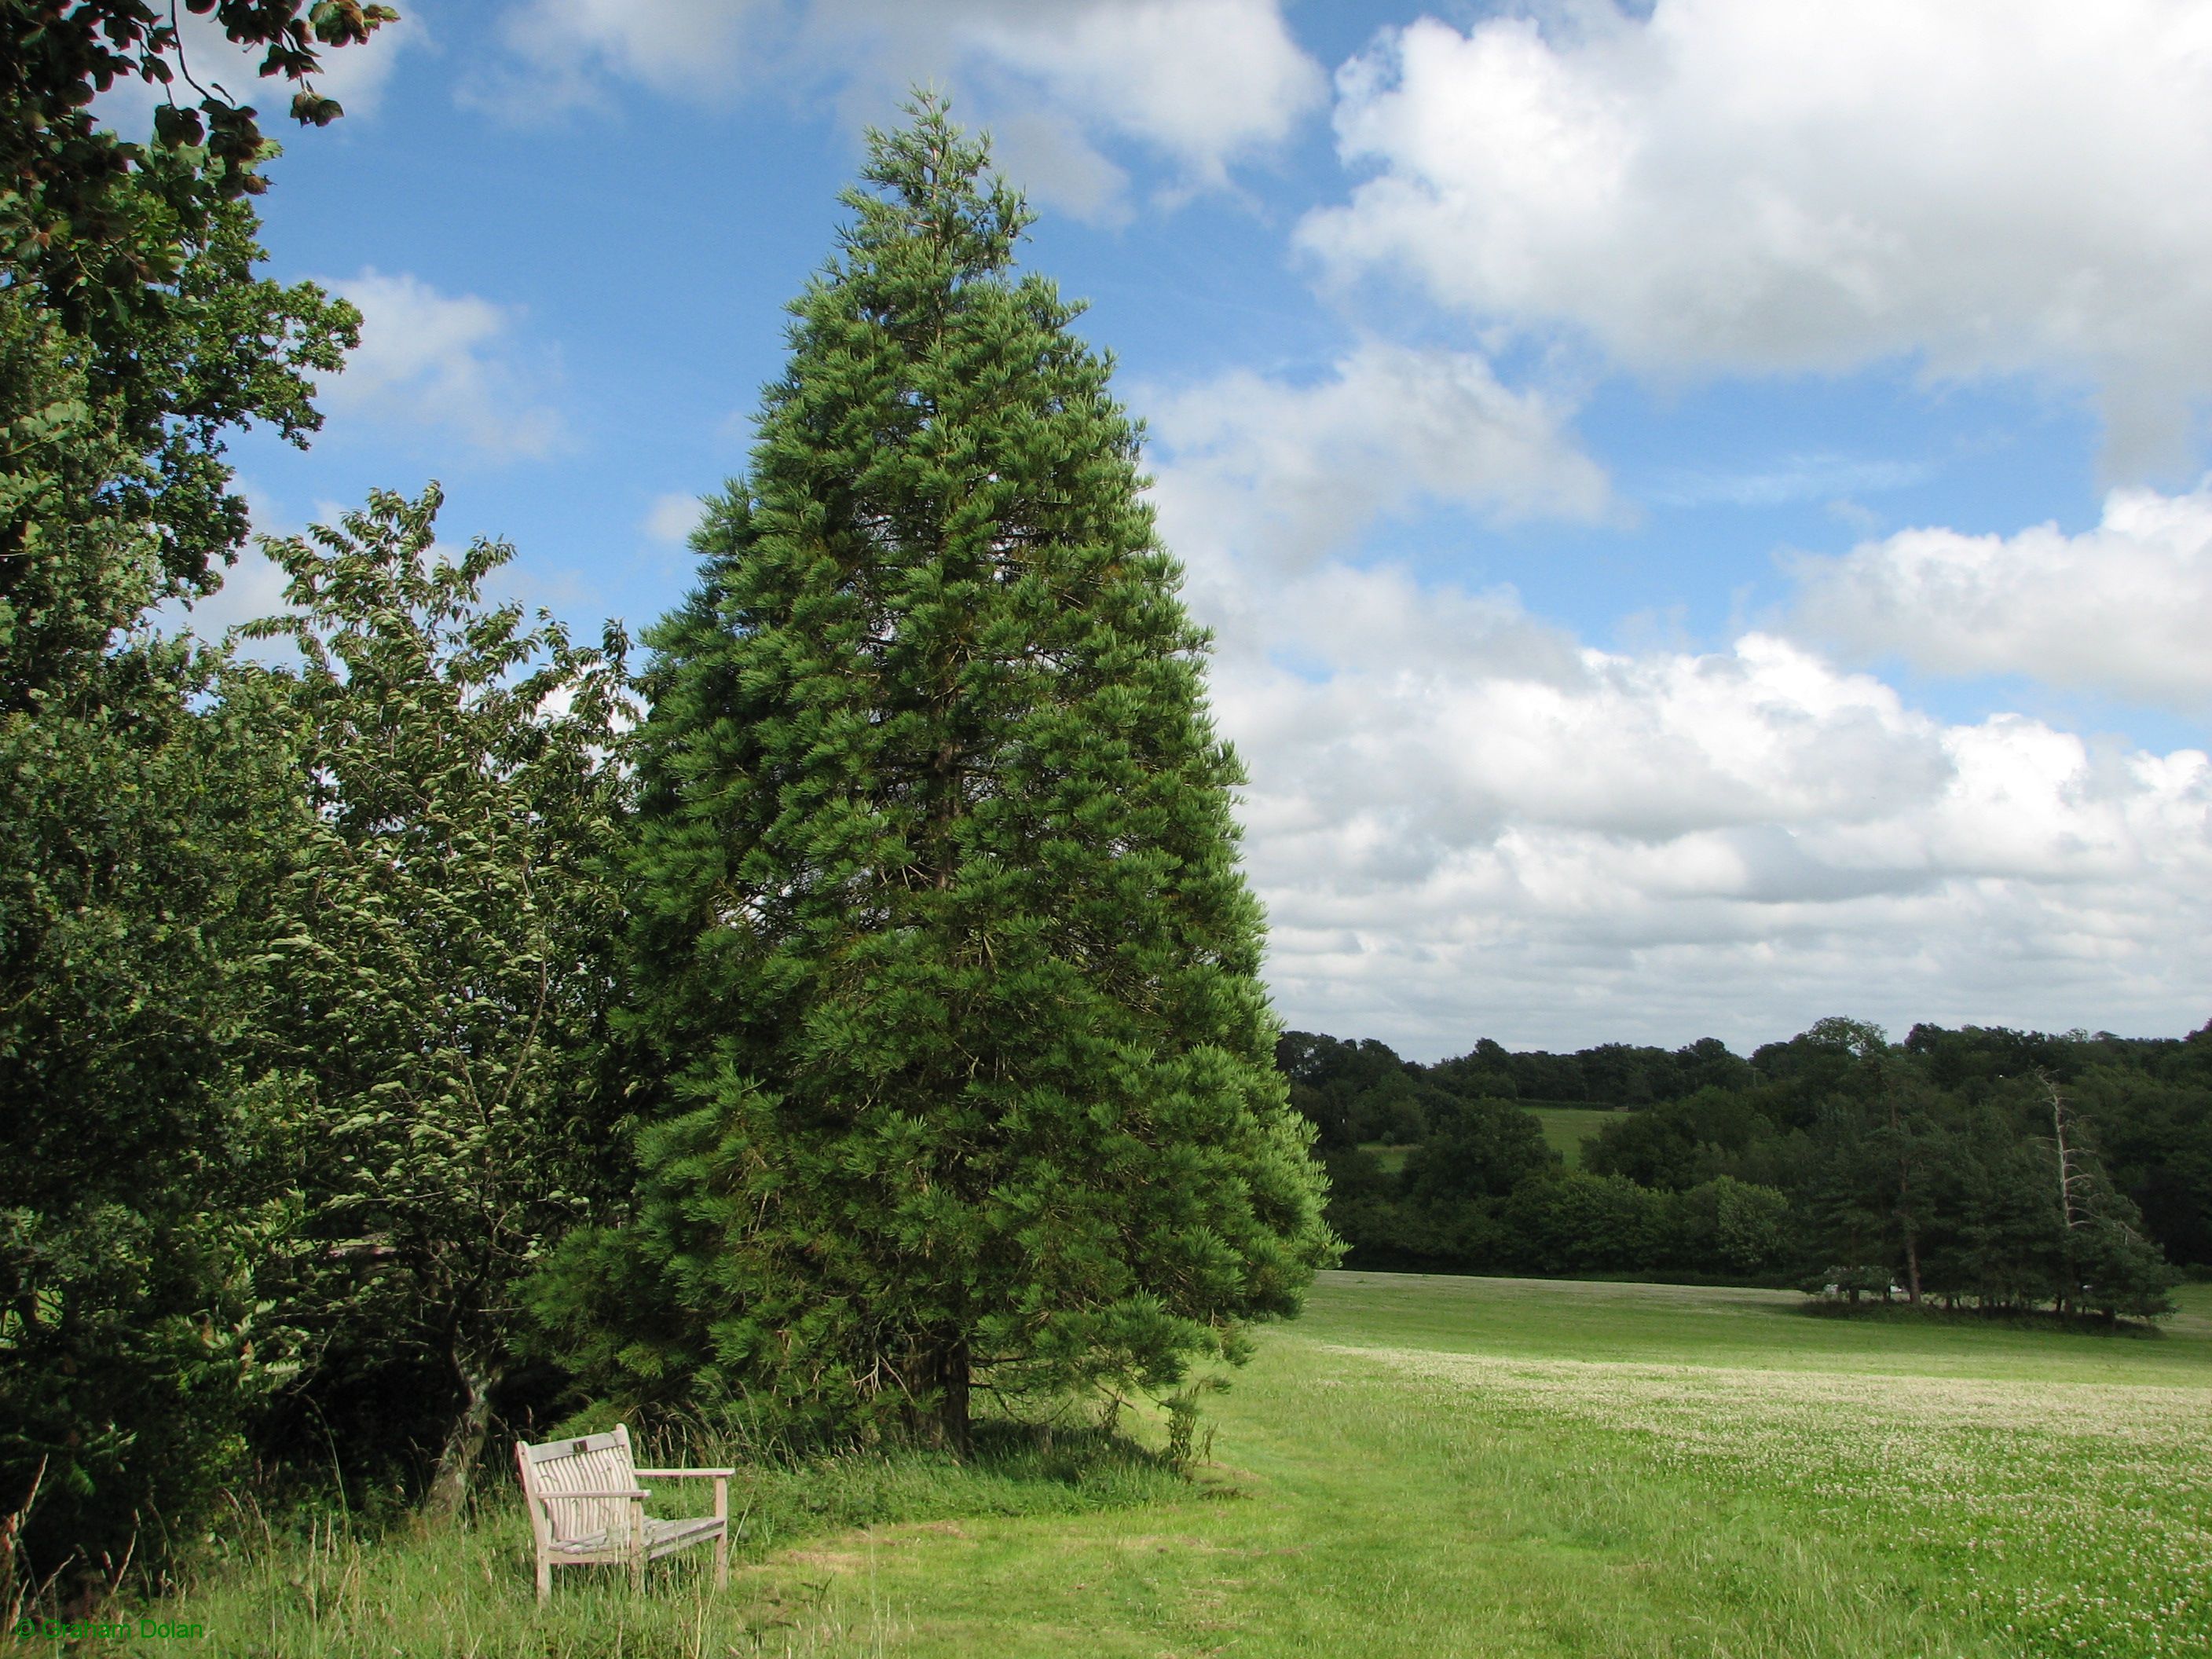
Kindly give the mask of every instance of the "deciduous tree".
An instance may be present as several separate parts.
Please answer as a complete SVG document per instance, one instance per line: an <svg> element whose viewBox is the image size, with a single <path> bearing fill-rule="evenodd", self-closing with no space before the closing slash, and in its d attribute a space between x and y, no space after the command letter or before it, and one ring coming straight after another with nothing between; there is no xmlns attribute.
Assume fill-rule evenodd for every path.
<svg viewBox="0 0 2212 1659"><path fill-rule="evenodd" d="M261 1225L233 1183L250 1126L236 1091L257 938L253 904L295 805L252 709L196 710L221 670L215 653L143 632L143 613L159 599L201 589L246 528L221 453L225 433L255 419L301 438L313 426L306 371L337 366L354 316L316 293L256 281L251 213L224 203L154 304L126 294L100 328L76 332L15 265L0 280L0 1167L7 1170L7 1243L0 1258L0 1507L15 1508L43 1465L40 1505L22 1540L45 1572L72 1555L88 1559L156 1557L164 1528L188 1528L234 1449L242 1367L254 1297L246 1270Z"/></svg>
<svg viewBox="0 0 2212 1659"><path fill-rule="evenodd" d="M337 526L268 547L287 572L289 612L247 630L296 644L303 664L258 678L285 696L301 733L296 764L314 818L286 879L272 892L266 1002L257 1020L314 1153L295 1175L303 1225L288 1310L309 1333L371 1369L427 1352L447 1371L453 1398L429 1503L449 1512L464 1498L512 1352L520 1285L553 1242L607 1196L613 1100L600 1066L620 908L603 863L623 830L624 783L614 751L629 715L620 631L611 626L601 649L581 648L544 612L526 629L520 606L484 602L481 586L514 551L483 539L452 559L434 551L435 486L413 501L381 492Z"/></svg>

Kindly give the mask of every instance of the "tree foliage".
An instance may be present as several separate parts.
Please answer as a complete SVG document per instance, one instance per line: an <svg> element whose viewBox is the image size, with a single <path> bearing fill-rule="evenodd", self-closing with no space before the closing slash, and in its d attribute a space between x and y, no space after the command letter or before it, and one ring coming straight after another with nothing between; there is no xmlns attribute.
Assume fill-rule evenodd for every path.
<svg viewBox="0 0 2212 1659"><path fill-rule="evenodd" d="M459 1408L448 1413L432 1504L451 1510L465 1495L521 1320L517 1290L550 1243L604 1201L617 1176L604 1048L619 907L602 860L623 829L623 781L612 756L630 713L618 629L597 650L579 647L545 612L526 630L520 605L487 605L481 587L514 550L481 538L456 559L434 554L435 486L414 501L380 492L338 526L268 546L288 575L288 612L247 630L295 644L302 665L257 677L293 715L299 782L312 814L289 870L270 894L266 1000L258 1020L270 1073L291 1101L297 1153L288 1188L301 1216L287 1301L327 1371L346 1367L389 1373L418 1353L441 1367Z"/></svg>
<svg viewBox="0 0 2212 1659"><path fill-rule="evenodd" d="M237 1424L251 1394L252 1272L269 1218L241 1194L236 1176L255 1124L240 1105L240 1060L261 933L254 905L297 804L261 711L243 702L218 714L199 707L221 674L217 654L141 630L149 605L205 583L210 562L244 532L220 455L223 431L258 417L302 434L312 422L304 368L335 361L351 315L310 294L252 282L252 217L239 205L220 215L214 242L189 253L169 300L97 337L73 333L27 284L0 287L0 1159L10 1172L7 1246L0 1275L0 1502L13 1509L38 1480L42 1504L22 1544L39 1560L122 1559L138 1534L154 1557L162 1528L186 1528L237 1448ZM297 324L296 356L268 344Z"/></svg>
<svg viewBox="0 0 2212 1659"><path fill-rule="evenodd" d="M1010 270L1027 211L937 106L923 101L908 131L873 136L836 258L795 303L790 366L768 394L750 477L732 487L703 531L702 586L655 634L635 883L636 1021L667 1074L666 1109L639 1139L646 1172L635 1230L597 1269L653 1297L648 1330L598 1349L629 1388L726 1386L767 1393L814 1427L865 1431L904 1413L960 1443L971 1380L1003 1392L1172 1386L1193 1356L1240 1357L1245 1321L1289 1313L1328 1244L1302 1122L1285 1109L1258 969L1261 919L1238 870L1231 796L1239 775L1202 702L1203 635L1188 621L1139 489L1138 437L1050 283Z"/></svg>
<svg viewBox="0 0 2212 1659"><path fill-rule="evenodd" d="M196 714L187 702L211 690L216 665L193 647L135 636L106 657L96 686L0 716L0 1165L9 1172L0 1223L0 1501L11 1511L40 1492L21 1548L39 1574L81 1560L158 1559L165 1533L187 1535L236 1463L246 1411L270 1376L255 1365L255 1265L283 1220L259 1205L241 1166L258 1131L240 1085L271 850L269 830L286 817L286 781L251 708Z"/></svg>
<svg viewBox="0 0 2212 1659"><path fill-rule="evenodd" d="M228 204L266 188L260 167L270 151L254 107L195 79L180 39L173 5L138 0L9 0L0 6L0 257L10 283L28 283L79 332L139 310L152 292L172 283ZM398 13L356 0L185 0L189 13L211 16L232 43L265 49L258 73L293 86L289 113L302 125L326 125L343 111L313 85L324 51L361 44ZM90 106L97 94L132 78L164 89L149 142L136 142L96 125Z"/></svg>

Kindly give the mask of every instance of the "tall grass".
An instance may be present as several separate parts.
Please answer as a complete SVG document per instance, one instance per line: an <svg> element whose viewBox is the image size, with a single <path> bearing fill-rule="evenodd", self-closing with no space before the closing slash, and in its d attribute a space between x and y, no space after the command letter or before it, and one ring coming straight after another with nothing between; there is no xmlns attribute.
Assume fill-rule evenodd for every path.
<svg viewBox="0 0 2212 1659"><path fill-rule="evenodd" d="M641 1437L640 1461L649 1467L732 1462L732 1591L717 1594L704 1547L652 1565L641 1595L621 1567L558 1567L550 1604L535 1604L529 1522L503 1469L487 1469L477 1500L461 1520L440 1527L309 1507L276 1517L240 1496L173 1594L149 1607L118 1596L73 1615L79 1622L198 1627L187 1649L170 1638L33 1636L11 1644L20 1654L167 1650L270 1659L349 1659L358 1654L464 1655L481 1659L595 1659L602 1656L864 1655L888 1651L894 1623L886 1609L826 1604L827 1579L805 1573L806 1545L863 1529L941 1528L957 1517L1045 1517L1187 1501L1191 1489L1159 1453L1090 1425L1034 1425L983 1420L969 1459L915 1449L859 1451L817 1459L767 1456L700 1428ZM659 1517L705 1512L712 1498L702 1482L660 1483L648 1510ZM800 1567L767 1583L751 1570L774 1555Z"/></svg>

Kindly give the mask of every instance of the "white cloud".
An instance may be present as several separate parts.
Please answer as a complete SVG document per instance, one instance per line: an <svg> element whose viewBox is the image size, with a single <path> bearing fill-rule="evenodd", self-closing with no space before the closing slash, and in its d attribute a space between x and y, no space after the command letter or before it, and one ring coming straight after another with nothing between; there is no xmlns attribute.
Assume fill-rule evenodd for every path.
<svg viewBox="0 0 2212 1659"><path fill-rule="evenodd" d="M1540 392L1507 389L1480 356L1366 343L1338 361L1324 380L1297 386L1240 371L1180 391L1141 397L1152 431L1166 455L1155 493L1185 538L1294 568L1341 548L1377 516L1430 504L1464 507L1499 521L1542 516L1592 520L1612 507L1605 475L1565 430L1572 407Z"/></svg>
<svg viewBox="0 0 2212 1659"><path fill-rule="evenodd" d="M1682 470L1662 476L1649 498L1656 505L1683 507L1722 504L1748 507L1776 507L1805 501L1833 501L1906 488L1925 482L1932 471L1926 463L1853 459L1826 453L1786 456L1771 465L1753 471Z"/></svg>
<svg viewBox="0 0 2212 1659"><path fill-rule="evenodd" d="M1291 36L1277 0L1073 0L1044 8L1026 0L810 0L786 6L763 0L524 0L507 12L504 27L520 69L483 89L484 100L516 112L541 112L599 99L607 76L631 79L672 95L717 98L767 87L789 93L843 86L875 116L908 84L964 80L987 124L1008 127L1008 163L1040 197L1085 216L1109 221L1123 213L1121 172L1086 136L1109 133L1135 139L1173 161L1190 185L1219 185L1231 164L1276 145L1326 100L1326 76Z"/></svg>
<svg viewBox="0 0 2212 1659"><path fill-rule="evenodd" d="M743 74L763 30L774 31L777 8L767 0L525 0L505 13L501 30L520 62L518 76L494 75L476 87L474 96L517 114L542 113L599 100L601 78L611 75L639 81L665 93L696 98L726 87Z"/></svg>
<svg viewBox="0 0 2212 1659"><path fill-rule="evenodd" d="M1898 656L1923 670L1955 675L2013 674L2201 715L2212 710L2212 482L2193 493L2176 495L2121 489L2108 495L2099 526L2071 537L2049 523L2007 537L1966 535L1946 528L1917 528L1863 544L1838 559L1800 559L1797 623L1805 631L1858 653Z"/></svg>
<svg viewBox="0 0 2212 1659"><path fill-rule="evenodd" d="M545 368L527 360L511 336L516 312L472 295L447 295L408 273L388 275L369 269L349 278L318 280L354 303L362 313L362 343L342 374L322 382L319 400L335 421L365 419L412 430L443 429L494 458L539 457L558 449L565 439L561 416L547 398Z"/></svg>
<svg viewBox="0 0 2212 1659"><path fill-rule="evenodd" d="M1390 33L1340 72L1337 129L1346 161L1373 171L1345 206L1310 215L1300 240L1337 273L1395 272L1483 319L1582 329L1630 368L1659 374L1841 370L1913 353L1939 376L2045 374L2097 389L2119 465L2169 462L2180 453L2192 401L2212 387L2212 200L2175 184L2212 169L2212 10L2189 0L1869 0L1842 9L1812 0L1657 0L1644 20L1595 3L1485 20L1465 33L1430 19Z"/></svg>
<svg viewBox="0 0 2212 1659"><path fill-rule="evenodd" d="M995 167L1030 196L1089 224L1119 226L1132 217L1128 199L1130 176L1089 142L1077 122L1057 112L1018 109L990 121Z"/></svg>
<svg viewBox="0 0 2212 1659"><path fill-rule="evenodd" d="M1188 565L1190 603L1216 633L1214 709L1247 764L1245 854L1273 924L1267 977L1292 1026L1383 1037L1420 1058L1462 1051L1480 1036L1553 1048L1624 1038L1678 1043L1707 1033L1752 1045L1842 1011L1904 1029L1917 1019L2176 1032L2203 1024L2212 971L2212 764L2201 751L2121 752L2017 714L1949 723L1909 704L1893 686L1773 634L1747 633L1725 649L1596 650L1525 611L1510 588L1477 594L1331 558L1357 544L1359 519L1419 495L1431 475L1333 405L1366 372L1342 367L1334 380L1304 392L1263 384L1202 389L1195 407L1229 410L1212 424L1177 408L1161 424L1184 437L1156 489L1164 537ZM1329 533L1268 517L1286 482L1329 506Z"/></svg>
<svg viewBox="0 0 2212 1659"><path fill-rule="evenodd" d="M150 619L156 630L177 635L189 632L211 643L222 641L231 629L260 618L283 614L288 608L283 597L288 579L283 570L256 546L246 548L223 574L222 585L212 594L190 603L174 599L160 606ZM271 658L271 647L251 647L247 653L261 660ZM288 662L297 655L289 647L276 646L272 654Z"/></svg>
<svg viewBox="0 0 2212 1659"><path fill-rule="evenodd" d="M1218 712L1249 766L1247 855L1273 924L1267 975L1286 1021L1310 1029L1383 1036L1424 1057L1464 1050L1478 1036L1565 1048L1626 1037L1676 1043L1711 1033L1745 1044L1788 1035L1826 1012L1848 1012L1902 1028L1918 1019L2177 1032L2203 1023L2212 958L2212 771L2202 752L2101 754L2073 735L2015 715L1950 726L1905 705L1891 688L1771 637L1749 635L1722 653L1615 654L1574 647L1494 596L1480 601L1419 588L1400 574L1333 568L1257 601L1277 640L1299 642L1300 671L1229 643L1216 670Z"/></svg>
<svg viewBox="0 0 2212 1659"><path fill-rule="evenodd" d="M322 68L314 79L315 88L324 95L339 100L348 118L374 115L379 110L400 55L426 44L427 33L416 9L409 9L395 21L380 26L369 40L358 46L322 51ZM258 52L252 59L258 64Z"/></svg>
<svg viewBox="0 0 2212 1659"><path fill-rule="evenodd" d="M702 517L702 501L695 493L672 492L655 496L640 525L645 534L654 541L680 546L685 544Z"/></svg>
<svg viewBox="0 0 2212 1659"><path fill-rule="evenodd" d="M1229 162L1284 142L1302 117L1324 102L1326 83L1321 70L1291 39L1275 0L1096 0L1092 4L1056 8L972 3L941 5L939 14L965 34L974 52L1036 79L1055 103L1071 104L1096 123L1136 137L1173 155L1199 183L1220 184Z"/></svg>

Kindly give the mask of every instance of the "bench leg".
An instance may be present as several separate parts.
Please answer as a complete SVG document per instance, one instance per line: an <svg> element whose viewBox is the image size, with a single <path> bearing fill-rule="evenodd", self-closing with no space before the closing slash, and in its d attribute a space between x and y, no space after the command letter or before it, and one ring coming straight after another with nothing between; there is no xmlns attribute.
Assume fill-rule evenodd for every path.
<svg viewBox="0 0 2212 1659"><path fill-rule="evenodd" d="M550 1601L551 1577L550 1559L542 1549L538 1552L535 1570L537 1599L541 1605Z"/></svg>
<svg viewBox="0 0 2212 1659"><path fill-rule="evenodd" d="M728 1581L728 1485L726 1477L716 1476L714 1480L714 1516L723 1524L715 1539L715 1583L718 1589L726 1589Z"/></svg>

